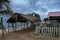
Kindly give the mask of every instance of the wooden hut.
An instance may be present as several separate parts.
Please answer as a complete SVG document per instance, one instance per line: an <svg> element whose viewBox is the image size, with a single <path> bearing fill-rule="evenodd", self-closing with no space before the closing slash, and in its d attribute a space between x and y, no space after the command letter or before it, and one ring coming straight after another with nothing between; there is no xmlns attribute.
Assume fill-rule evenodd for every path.
<svg viewBox="0 0 60 40"><path fill-rule="evenodd" d="M35 22L39 21L38 18L31 16L26 15L19 13L14 13L7 21L8 25L10 23L14 23L18 22L23 23L27 23L27 28L28 26L28 21ZM9 25L8 28L9 30ZM22 24L21 23L21 25L22 25ZM24 25L25 27L25 24Z"/></svg>

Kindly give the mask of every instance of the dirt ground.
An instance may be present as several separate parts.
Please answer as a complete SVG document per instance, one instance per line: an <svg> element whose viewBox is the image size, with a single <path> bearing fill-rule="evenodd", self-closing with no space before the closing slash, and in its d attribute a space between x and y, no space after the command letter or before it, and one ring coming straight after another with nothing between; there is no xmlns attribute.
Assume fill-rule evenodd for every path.
<svg viewBox="0 0 60 40"><path fill-rule="evenodd" d="M29 32L23 31L19 31L15 32L10 32L5 34L5 38L3 39L2 38L0 34L0 40L56 40L60 40L60 37L48 36L39 35L35 35L34 31L27 31Z"/></svg>

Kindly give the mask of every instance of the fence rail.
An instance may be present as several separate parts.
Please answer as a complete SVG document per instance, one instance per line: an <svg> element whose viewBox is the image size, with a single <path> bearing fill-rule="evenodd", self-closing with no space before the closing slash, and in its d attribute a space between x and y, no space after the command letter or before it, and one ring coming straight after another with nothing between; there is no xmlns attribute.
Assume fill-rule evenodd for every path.
<svg viewBox="0 0 60 40"><path fill-rule="evenodd" d="M52 35L56 36L60 35L60 23L53 23L45 27L40 26L36 27L36 32L37 34L48 35Z"/></svg>

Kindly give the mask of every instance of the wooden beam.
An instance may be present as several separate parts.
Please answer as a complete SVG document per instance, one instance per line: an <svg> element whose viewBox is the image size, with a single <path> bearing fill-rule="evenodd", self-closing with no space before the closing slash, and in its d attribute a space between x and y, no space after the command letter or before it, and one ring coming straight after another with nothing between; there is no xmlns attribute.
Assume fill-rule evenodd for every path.
<svg viewBox="0 0 60 40"><path fill-rule="evenodd" d="M26 33L28 30L28 22L25 24L27 24L26 29Z"/></svg>
<svg viewBox="0 0 60 40"><path fill-rule="evenodd" d="M20 23L20 27L22 30L22 23Z"/></svg>
<svg viewBox="0 0 60 40"><path fill-rule="evenodd" d="M19 29L19 21L18 23L18 31Z"/></svg>
<svg viewBox="0 0 60 40"><path fill-rule="evenodd" d="M23 23L24 27L25 29L25 23Z"/></svg>
<svg viewBox="0 0 60 40"><path fill-rule="evenodd" d="M15 24L15 28L14 28L16 32L16 22Z"/></svg>

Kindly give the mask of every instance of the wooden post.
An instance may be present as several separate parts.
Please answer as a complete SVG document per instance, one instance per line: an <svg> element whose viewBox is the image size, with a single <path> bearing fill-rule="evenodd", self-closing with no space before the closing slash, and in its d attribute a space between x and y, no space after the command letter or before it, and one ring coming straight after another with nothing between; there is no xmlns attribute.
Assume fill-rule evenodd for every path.
<svg viewBox="0 0 60 40"><path fill-rule="evenodd" d="M12 23L13 33L14 31L14 23Z"/></svg>
<svg viewBox="0 0 60 40"><path fill-rule="evenodd" d="M50 27L50 16L48 19L49 23L49 27ZM52 30L53 29L51 29L51 30ZM50 28L49 28L49 29L50 29Z"/></svg>
<svg viewBox="0 0 60 40"><path fill-rule="evenodd" d="M55 36L55 24L53 22L53 33Z"/></svg>
<svg viewBox="0 0 60 40"><path fill-rule="evenodd" d="M16 22L15 24L15 32L16 30Z"/></svg>
<svg viewBox="0 0 60 40"><path fill-rule="evenodd" d="M14 18L16 18L15 29L16 32L17 26L16 28L17 18L17 14L15 15L16 17Z"/></svg>
<svg viewBox="0 0 60 40"><path fill-rule="evenodd" d="M18 23L18 31L19 29L19 21Z"/></svg>
<svg viewBox="0 0 60 40"><path fill-rule="evenodd" d="M25 22L24 24L24 29L25 27Z"/></svg>
<svg viewBox="0 0 60 40"><path fill-rule="evenodd" d="M19 22L17 22L17 30L19 30Z"/></svg>
<svg viewBox="0 0 60 40"><path fill-rule="evenodd" d="M24 32L25 30L25 22L24 24Z"/></svg>
<svg viewBox="0 0 60 40"><path fill-rule="evenodd" d="M28 30L28 22L27 22L26 33Z"/></svg>
<svg viewBox="0 0 60 40"><path fill-rule="evenodd" d="M22 30L22 23L20 23L20 27Z"/></svg>
<svg viewBox="0 0 60 40"><path fill-rule="evenodd" d="M9 31L9 22L8 24L8 33Z"/></svg>
<svg viewBox="0 0 60 40"><path fill-rule="evenodd" d="M22 24L22 30L23 28L23 22Z"/></svg>
<svg viewBox="0 0 60 40"><path fill-rule="evenodd" d="M21 23L21 29L23 29L22 25L23 26L22 24L24 23Z"/></svg>
<svg viewBox="0 0 60 40"><path fill-rule="evenodd" d="M17 31L18 29L18 21L17 23Z"/></svg>
<svg viewBox="0 0 60 40"><path fill-rule="evenodd" d="M20 21L19 23L19 31L20 29Z"/></svg>

